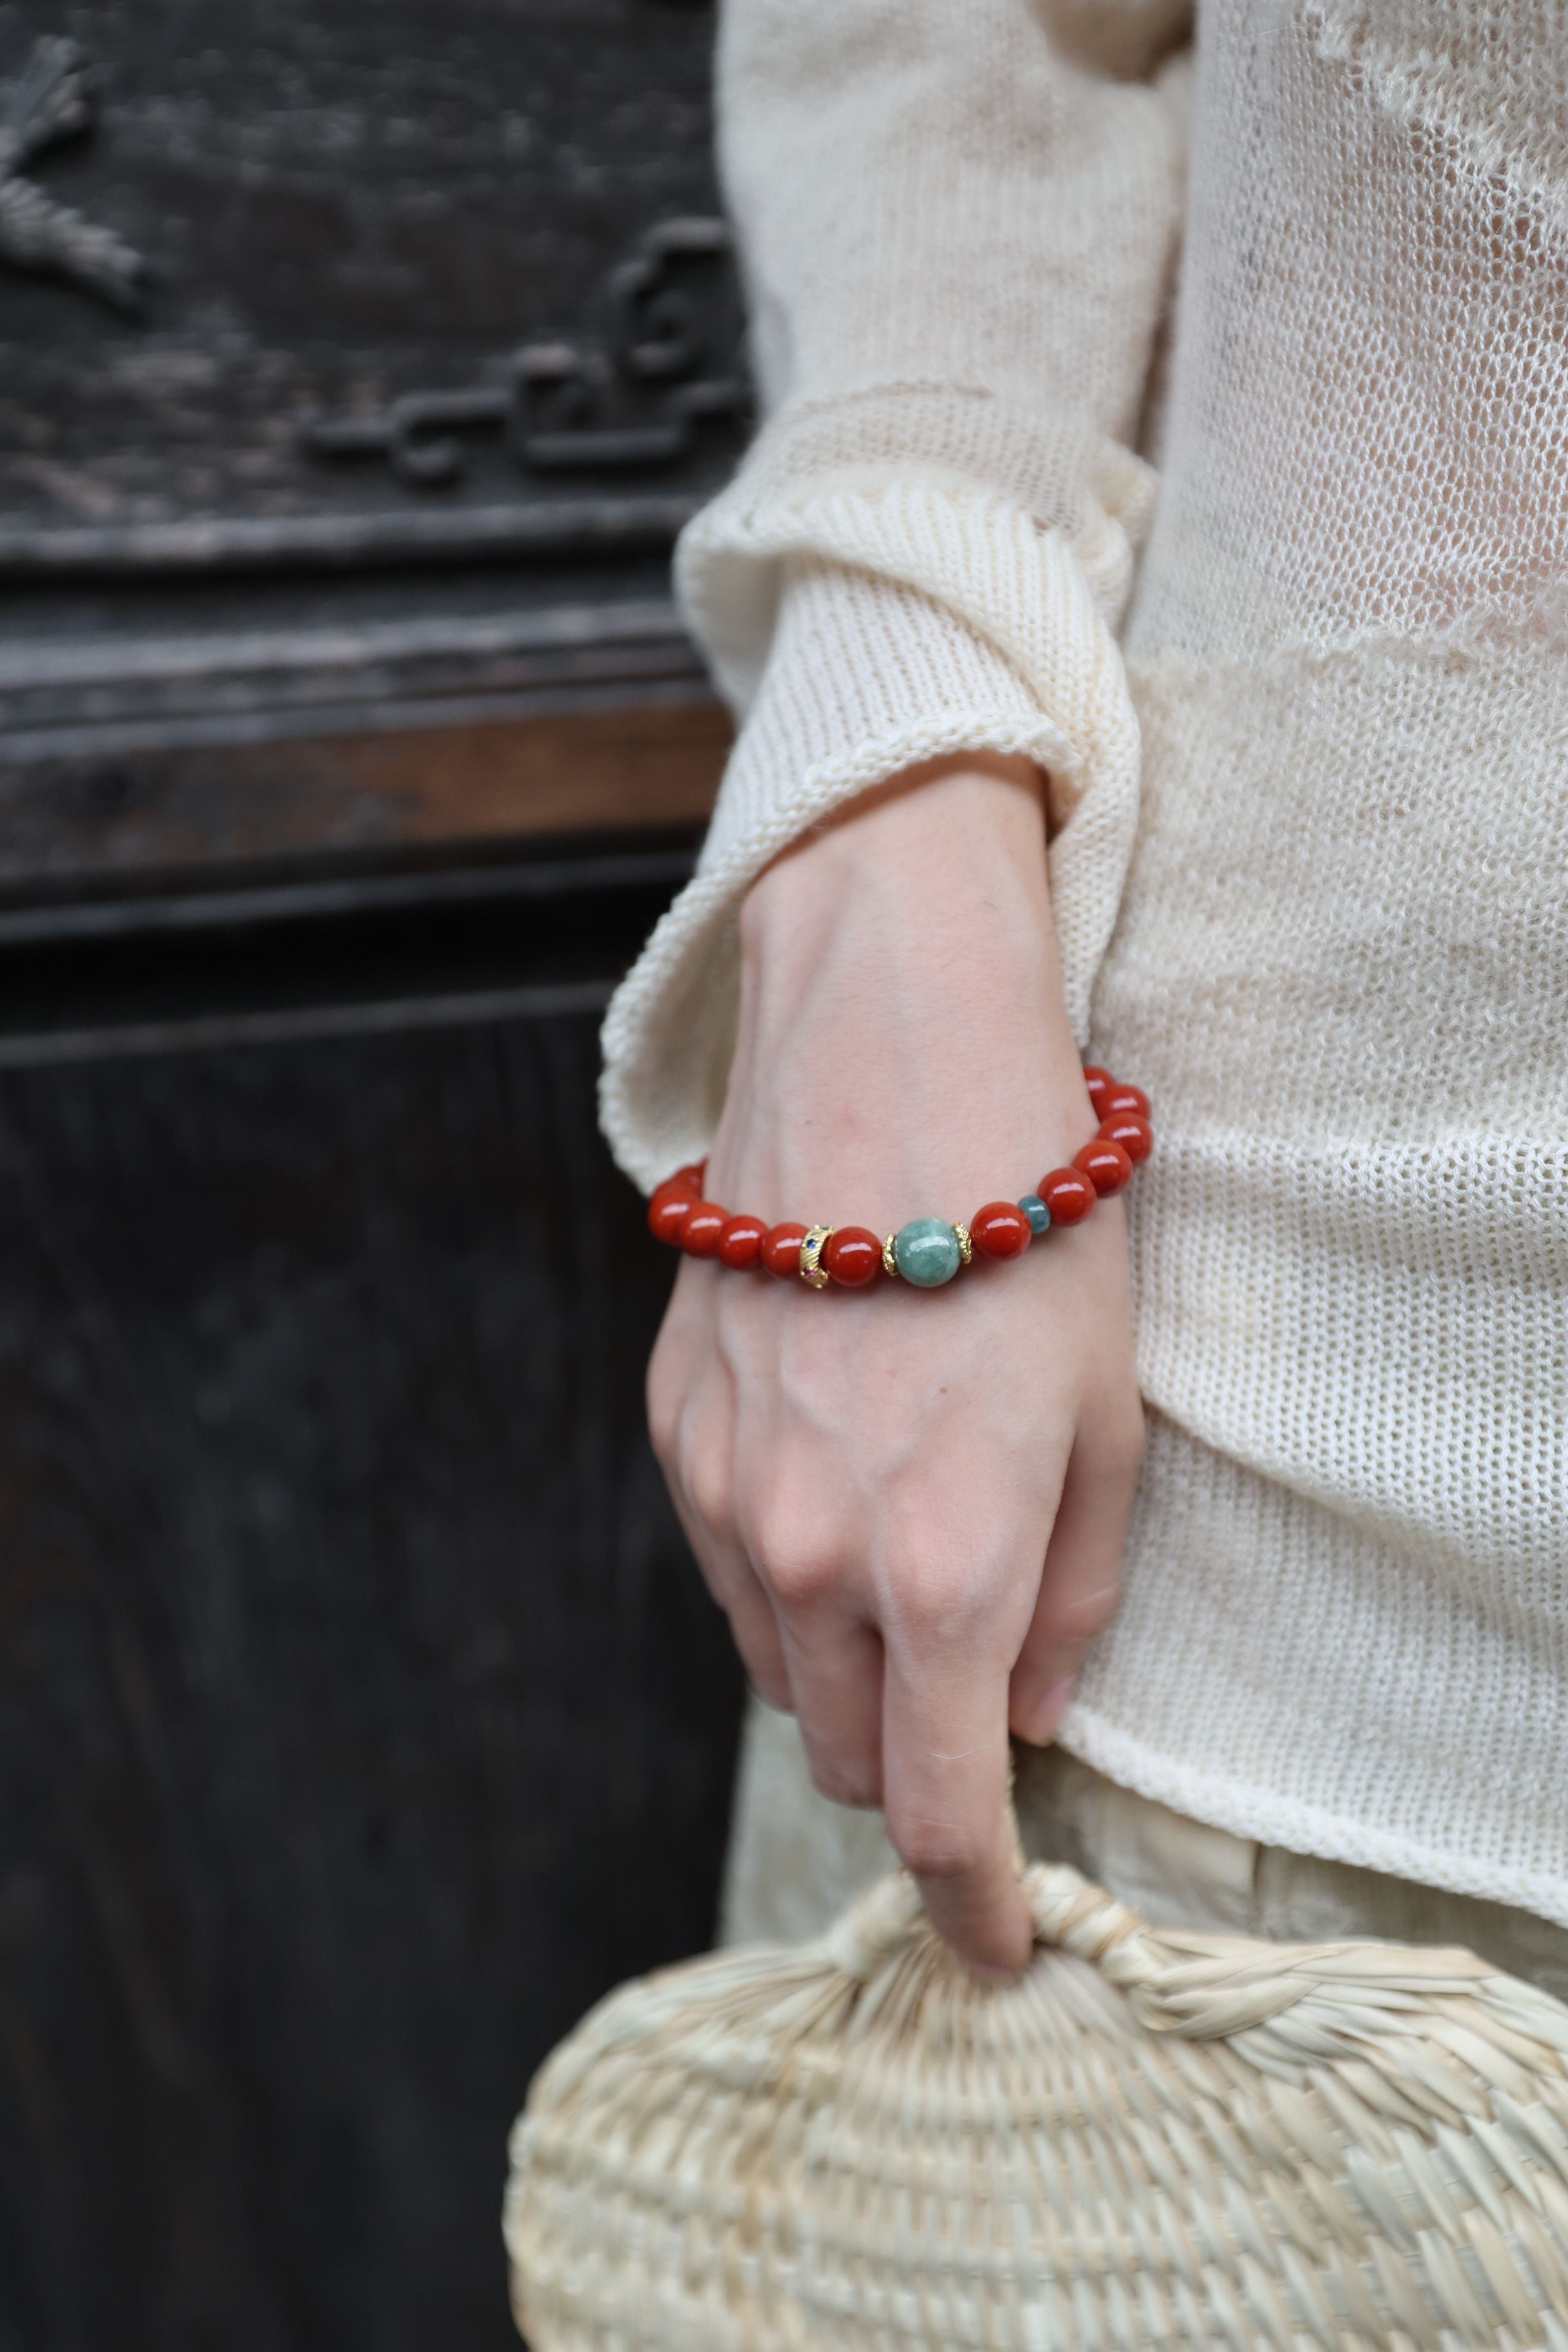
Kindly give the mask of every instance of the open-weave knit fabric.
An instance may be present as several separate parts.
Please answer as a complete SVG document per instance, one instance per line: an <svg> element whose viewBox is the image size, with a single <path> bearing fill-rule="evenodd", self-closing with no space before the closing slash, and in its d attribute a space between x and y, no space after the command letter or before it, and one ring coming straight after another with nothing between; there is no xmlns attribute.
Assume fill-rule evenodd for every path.
<svg viewBox="0 0 1568 2352"><path fill-rule="evenodd" d="M1012 1986L980 1986L931 1936L903 1875L884 1879L816 1944L737 1950L629 1985L605 2002L546 2064L514 2129L505 2219L517 2317L533 2352L1144 2352L1155 2347L1240 2352L1564 2352L1568 2345L1568 2009L1465 1952L1381 1944L1277 1946L1240 1937L1153 1930L1069 1868L1036 1866L1025 1879L1040 1940L1031 1968Z"/></svg>
<svg viewBox="0 0 1568 2352"><path fill-rule="evenodd" d="M1568 1919L1568 16L1562 0L1201 0L1190 58L1170 0L726 0L720 53L723 163L750 281L767 423L737 480L689 530L679 570L691 620L744 721L697 878L660 926L607 1018L604 1118L622 1163L647 1182L705 1149L722 1097L735 1016L735 908L760 866L834 804L925 753L982 745L1032 753L1050 773L1052 892L1069 1007L1082 1041L1154 1095L1160 1145L1131 1202L1140 1362L1152 1433L1127 1549L1124 1609L1092 1654L1061 1739L1116 1780L1232 1832ZM755 1202L774 1216L856 1213L880 1230L1033 1178L976 1164L944 1202Z"/></svg>

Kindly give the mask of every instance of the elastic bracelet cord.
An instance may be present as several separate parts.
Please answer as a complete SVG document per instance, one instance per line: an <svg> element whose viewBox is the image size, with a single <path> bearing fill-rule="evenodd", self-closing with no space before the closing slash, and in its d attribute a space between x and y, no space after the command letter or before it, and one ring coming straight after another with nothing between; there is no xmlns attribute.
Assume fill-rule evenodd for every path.
<svg viewBox="0 0 1568 2352"><path fill-rule="evenodd" d="M1084 1079L1100 1128L1068 1167L1049 1170L1034 1192L1016 1201L989 1201L964 1224L920 1215L881 1239L866 1226L786 1223L771 1225L749 1213L733 1213L703 1196L704 1162L685 1166L657 1188L648 1202L647 1223L656 1237L696 1258L710 1258L736 1271L763 1270L781 1277L798 1277L813 1289L865 1287L885 1275L922 1289L940 1288L979 1256L1001 1263L1017 1258L1049 1228L1082 1223L1100 1200L1119 1193L1153 1148L1149 1099L1141 1088L1117 1080L1102 1067L1085 1066Z"/></svg>

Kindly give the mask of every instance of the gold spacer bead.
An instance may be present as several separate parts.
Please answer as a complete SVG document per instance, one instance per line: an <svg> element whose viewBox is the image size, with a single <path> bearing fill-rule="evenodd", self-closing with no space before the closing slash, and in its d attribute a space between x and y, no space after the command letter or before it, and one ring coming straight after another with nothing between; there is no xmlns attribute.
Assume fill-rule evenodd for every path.
<svg viewBox="0 0 1568 2352"><path fill-rule="evenodd" d="M882 1262L885 1272L890 1277L898 1278L899 1271L895 1251L896 1234L889 1233L882 1245Z"/></svg>
<svg viewBox="0 0 1568 2352"><path fill-rule="evenodd" d="M818 1290L828 1286L829 1276L820 1264L823 1248L835 1229L826 1225L813 1225L800 1244L799 1262L800 1277L810 1286Z"/></svg>
<svg viewBox="0 0 1568 2352"><path fill-rule="evenodd" d="M960 1223L953 1225L952 1229L958 1243L963 1265L967 1267L971 1265L973 1254L972 1237L967 1226Z"/></svg>

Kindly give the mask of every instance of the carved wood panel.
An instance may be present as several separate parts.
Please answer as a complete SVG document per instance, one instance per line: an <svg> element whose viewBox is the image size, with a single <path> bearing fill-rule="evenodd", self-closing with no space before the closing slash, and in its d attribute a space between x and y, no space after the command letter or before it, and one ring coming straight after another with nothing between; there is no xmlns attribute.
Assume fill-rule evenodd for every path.
<svg viewBox="0 0 1568 2352"><path fill-rule="evenodd" d="M0 568L17 572L133 566L403 556L667 543L679 520L731 464L743 422L738 313L709 156L710 12L659 0L167 0L59 7L55 0L0 4L0 73L11 76L14 122L33 119L67 31L91 92L57 138L0 161ZM6 186L76 216L100 266L26 268L26 238L5 235Z"/></svg>

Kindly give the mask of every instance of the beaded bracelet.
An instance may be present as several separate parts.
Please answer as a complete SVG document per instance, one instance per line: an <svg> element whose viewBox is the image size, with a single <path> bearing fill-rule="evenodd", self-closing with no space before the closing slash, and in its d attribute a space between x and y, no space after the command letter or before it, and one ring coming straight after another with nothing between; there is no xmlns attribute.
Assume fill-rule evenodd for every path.
<svg viewBox="0 0 1568 2352"><path fill-rule="evenodd" d="M1073 1226L1084 1221L1100 1199L1119 1193L1153 1146L1149 1099L1139 1087L1117 1081L1104 1069L1086 1065L1084 1078L1100 1125L1095 1138L1076 1154L1070 1167L1055 1169L1041 1178L1037 1190L1016 1202L990 1201L965 1225L920 1216L880 1241L868 1228L787 1223L770 1227L757 1216L732 1213L702 1196L705 1161L682 1168L654 1190L647 1219L656 1237L698 1258L714 1258L737 1271L761 1267L780 1277L797 1276L813 1288L865 1286L885 1273L925 1290L942 1286L979 1255L999 1262L1016 1258L1051 1225Z"/></svg>

